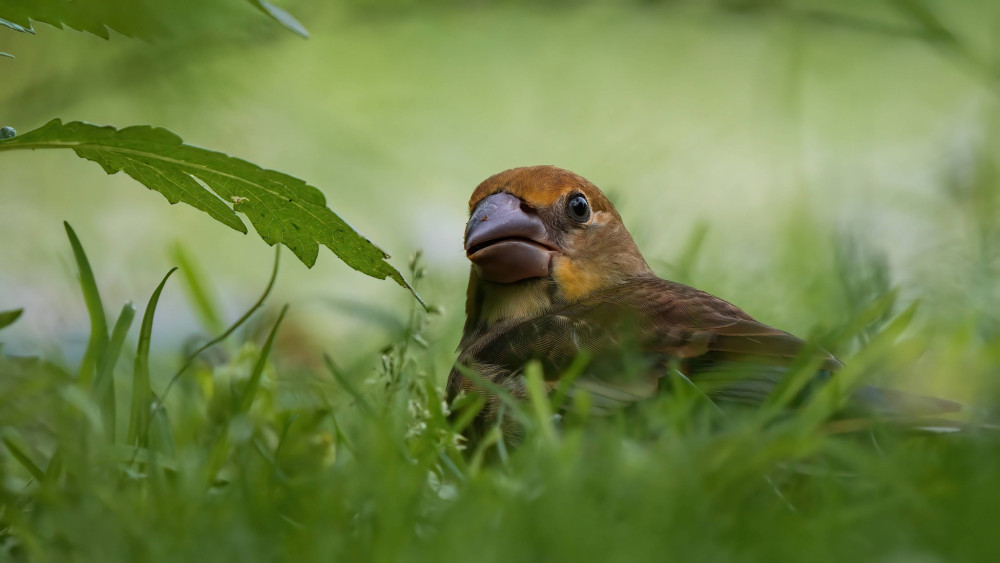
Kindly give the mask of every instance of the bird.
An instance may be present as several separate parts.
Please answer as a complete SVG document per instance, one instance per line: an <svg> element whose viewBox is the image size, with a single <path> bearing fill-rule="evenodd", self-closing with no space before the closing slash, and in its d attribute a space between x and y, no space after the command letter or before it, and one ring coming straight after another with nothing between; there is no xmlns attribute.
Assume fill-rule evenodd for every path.
<svg viewBox="0 0 1000 563"><path fill-rule="evenodd" d="M524 366L533 359L541 365L547 393L559 386L559 378L581 354L588 358L581 374L573 380L570 391L586 391L598 412L616 412L656 396L669 386L667 375L674 372L706 388L714 402L748 405L761 404L808 346L801 338L758 321L737 306L701 290L658 277L642 255L614 205L597 186L576 173L550 165L513 168L486 178L471 194L463 247L471 265L465 305L466 317L454 367L449 373L446 391L449 402L462 394L477 393L484 398L482 406L463 433L473 444L496 425L510 444L519 444L524 431L512 417L504 415L502 393L524 402L529 396ZM942 414L962 409L957 402L865 386L854 395L873 411L892 412L900 405L907 414ZM833 377L843 364L826 351L815 350L817 382Z"/></svg>

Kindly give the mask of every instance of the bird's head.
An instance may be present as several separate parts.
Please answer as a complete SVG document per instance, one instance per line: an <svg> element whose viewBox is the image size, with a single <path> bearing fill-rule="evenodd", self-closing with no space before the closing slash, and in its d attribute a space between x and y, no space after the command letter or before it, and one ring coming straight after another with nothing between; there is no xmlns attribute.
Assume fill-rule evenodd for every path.
<svg viewBox="0 0 1000 563"><path fill-rule="evenodd" d="M651 273L613 205L595 185L577 174L552 166L536 166L511 169L489 177L476 188L469 202L470 216L465 233L465 251L472 264L467 300L467 329L503 320L532 317L562 305L578 301L597 291L616 285L633 276Z"/></svg>

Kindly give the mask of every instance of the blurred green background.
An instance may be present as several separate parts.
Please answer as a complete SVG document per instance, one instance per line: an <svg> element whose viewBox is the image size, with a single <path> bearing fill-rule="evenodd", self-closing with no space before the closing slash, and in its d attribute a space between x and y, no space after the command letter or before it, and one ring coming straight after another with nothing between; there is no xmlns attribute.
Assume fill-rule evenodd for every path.
<svg viewBox="0 0 1000 563"><path fill-rule="evenodd" d="M998 84L995 73L1000 6L990 1L928 2L952 42L906 9L912 2L423 2L359 0L330 3L283 2L309 28L311 39L298 38L237 1L206 7L188 31L147 43L113 34L111 40L38 24L35 37L0 29L0 49L18 57L0 60L0 122L26 132L55 117L113 125L150 124L169 128L192 144L224 152L304 179L326 192L330 207L391 254L400 271L414 252L422 249L429 270L420 292L447 313L432 325L434 349L446 366L460 331L467 266L461 246L468 194L484 177L515 165L552 164L575 170L610 193L645 255L659 273L716 293L763 320L804 336L848 319L863 298L837 276L846 268L867 281L900 287L903 302L921 299L929 350L902 386L969 400L996 353L1000 331L1000 268L995 167ZM0 309L26 307L24 319L4 333L6 353L64 355L72 365L83 350L88 327L61 221L70 221L85 242L108 308L130 299L142 304L172 261L170 249L179 243L197 258L230 319L251 303L266 282L272 252L253 234L243 237L190 208L173 206L123 175L110 176L68 152L6 152L0 163ZM296 335L347 363L365 359L400 331L412 298L395 284L354 273L326 251L311 271L286 252L274 303L289 302ZM167 286L153 336L168 349L199 330L198 319L178 286ZM683 257L702 227L707 229L695 260Z"/></svg>

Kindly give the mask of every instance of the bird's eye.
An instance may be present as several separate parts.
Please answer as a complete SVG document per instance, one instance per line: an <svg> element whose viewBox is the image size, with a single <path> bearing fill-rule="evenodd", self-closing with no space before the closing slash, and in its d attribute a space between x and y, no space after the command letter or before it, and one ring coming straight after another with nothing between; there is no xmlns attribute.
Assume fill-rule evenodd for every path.
<svg viewBox="0 0 1000 563"><path fill-rule="evenodd" d="M588 202L585 196L581 194L577 194L570 198L567 205L567 211L570 217L574 220L581 223L587 222L589 219L591 214L591 210Z"/></svg>

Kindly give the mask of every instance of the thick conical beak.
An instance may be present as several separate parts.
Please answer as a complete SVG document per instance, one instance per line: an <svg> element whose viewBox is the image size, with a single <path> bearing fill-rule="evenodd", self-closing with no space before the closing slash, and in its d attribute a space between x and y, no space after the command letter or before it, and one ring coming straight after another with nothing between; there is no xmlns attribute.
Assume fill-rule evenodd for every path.
<svg viewBox="0 0 1000 563"><path fill-rule="evenodd" d="M495 283L512 283L526 279L548 276L552 254L556 251L540 218L518 198L506 193L498 193L483 199L475 208L468 222L465 235L465 247L467 255L481 278Z"/></svg>

